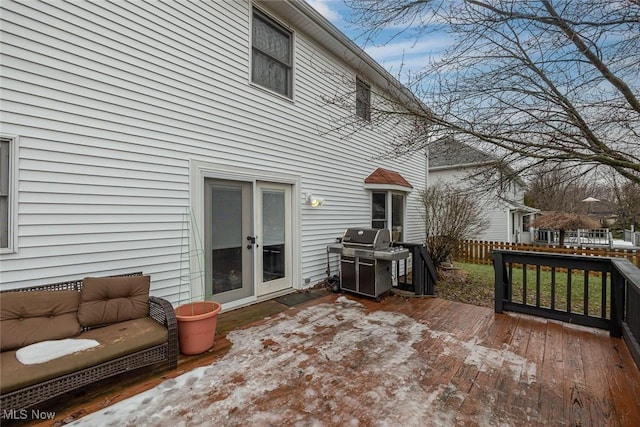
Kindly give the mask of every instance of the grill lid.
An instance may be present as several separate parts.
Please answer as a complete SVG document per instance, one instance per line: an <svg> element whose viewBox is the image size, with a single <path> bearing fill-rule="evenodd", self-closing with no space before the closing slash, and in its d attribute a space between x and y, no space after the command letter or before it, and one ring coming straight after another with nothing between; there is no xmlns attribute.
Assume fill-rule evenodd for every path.
<svg viewBox="0 0 640 427"><path fill-rule="evenodd" d="M390 246L391 236L389 229L377 229L355 228L350 228L345 231L342 242L345 247L360 247L373 249L375 250L388 248Z"/></svg>

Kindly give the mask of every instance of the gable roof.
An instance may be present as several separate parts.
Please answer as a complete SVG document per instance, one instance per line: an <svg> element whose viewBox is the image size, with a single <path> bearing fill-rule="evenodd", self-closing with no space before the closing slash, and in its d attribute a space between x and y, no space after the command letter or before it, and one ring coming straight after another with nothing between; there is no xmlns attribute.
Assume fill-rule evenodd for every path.
<svg viewBox="0 0 640 427"><path fill-rule="evenodd" d="M486 165L500 161L494 156L449 137L445 137L428 144L429 152L429 169L441 168L444 169L458 166L473 165Z"/></svg>
<svg viewBox="0 0 640 427"><path fill-rule="evenodd" d="M375 184L413 188L413 186L401 175L397 172L381 168L377 168L374 172L365 179L365 184Z"/></svg>

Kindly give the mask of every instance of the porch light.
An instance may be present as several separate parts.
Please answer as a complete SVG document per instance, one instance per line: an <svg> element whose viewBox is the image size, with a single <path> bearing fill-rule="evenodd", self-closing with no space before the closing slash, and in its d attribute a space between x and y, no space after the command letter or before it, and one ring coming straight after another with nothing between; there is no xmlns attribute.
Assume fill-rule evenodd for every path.
<svg viewBox="0 0 640 427"><path fill-rule="evenodd" d="M311 194L312 193L306 194L305 192L305 203L309 205L314 208L321 206L324 202L324 198L316 197Z"/></svg>

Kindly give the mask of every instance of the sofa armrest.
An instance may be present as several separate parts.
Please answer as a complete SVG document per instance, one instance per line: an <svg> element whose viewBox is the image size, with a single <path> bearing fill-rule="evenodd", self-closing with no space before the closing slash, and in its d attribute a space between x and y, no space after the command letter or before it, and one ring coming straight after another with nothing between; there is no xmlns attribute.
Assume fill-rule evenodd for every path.
<svg viewBox="0 0 640 427"><path fill-rule="evenodd" d="M168 332L168 352L169 368L174 370L177 366L177 360L179 351L177 325L177 322L174 309L170 302L162 298L151 296L149 298L149 314L152 318L165 326Z"/></svg>

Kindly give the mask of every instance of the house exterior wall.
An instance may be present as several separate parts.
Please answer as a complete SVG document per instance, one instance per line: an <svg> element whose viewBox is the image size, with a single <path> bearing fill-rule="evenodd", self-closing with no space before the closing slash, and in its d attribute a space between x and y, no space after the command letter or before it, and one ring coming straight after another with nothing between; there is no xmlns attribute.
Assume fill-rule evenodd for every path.
<svg viewBox="0 0 640 427"><path fill-rule="evenodd" d="M483 232L479 233L473 238L478 240L508 242L514 242L516 236L513 235L513 225L512 218L509 206L498 195L497 191L482 191L477 193L480 205L481 215L489 220L489 227ZM433 170L429 170L429 185L434 185L439 182L457 186L460 188L473 188L474 183L467 178L474 175L477 170L472 167L461 167ZM513 198L514 201L522 201L524 197L524 191L518 186L512 186L509 190L508 196Z"/></svg>
<svg viewBox="0 0 640 427"><path fill-rule="evenodd" d="M193 186L191 182L194 161L236 170L248 168L273 176L293 177L299 209L297 287L312 285L325 277L326 247L348 227L370 226L370 192L364 189L364 178L379 166L400 172L415 188L407 199L407 241L423 241L424 234L417 192L426 183L424 153L395 160L370 160L385 149L395 130L390 127L364 126L356 132L336 126L352 113L322 100L332 96L345 75L355 79L356 72L294 26L294 99L286 99L250 84L250 2L2 2L2 135L19 136L17 227L17 252L1 255L2 290L87 276L141 271L152 276L152 293L177 303L181 278L189 275L189 263L183 262L189 247ZM314 210L303 204L304 193L314 193L326 199L323 207Z"/></svg>

